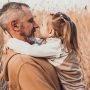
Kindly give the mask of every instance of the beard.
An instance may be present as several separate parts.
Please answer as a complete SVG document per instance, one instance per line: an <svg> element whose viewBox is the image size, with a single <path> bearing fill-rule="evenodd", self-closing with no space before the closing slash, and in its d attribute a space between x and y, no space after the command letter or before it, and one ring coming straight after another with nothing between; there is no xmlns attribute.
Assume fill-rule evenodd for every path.
<svg viewBox="0 0 90 90"><path fill-rule="evenodd" d="M35 33L36 29L34 27L32 30L31 29L29 33L26 33L26 32L22 30L20 33L20 35L25 37L26 38L28 43L33 44L34 44L36 40L35 37Z"/></svg>
<svg viewBox="0 0 90 90"><path fill-rule="evenodd" d="M31 31L30 29L28 33L27 33L23 30L20 31L20 35L26 37L26 38L31 37L35 37L35 33L36 29L34 27Z"/></svg>
<svg viewBox="0 0 90 90"><path fill-rule="evenodd" d="M31 33L29 37L27 38L29 43L32 44L34 44L36 42L35 33L36 29L34 27L31 31Z"/></svg>
<svg viewBox="0 0 90 90"><path fill-rule="evenodd" d="M35 37L35 35L36 29L34 27L31 31L30 37Z"/></svg>

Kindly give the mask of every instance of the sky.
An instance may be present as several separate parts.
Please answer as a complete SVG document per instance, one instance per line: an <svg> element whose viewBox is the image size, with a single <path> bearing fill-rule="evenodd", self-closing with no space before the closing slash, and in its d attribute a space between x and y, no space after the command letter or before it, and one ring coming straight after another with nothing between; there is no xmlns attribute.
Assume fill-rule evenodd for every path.
<svg viewBox="0 0 90 90"><path fill-rule="evenodd" d="M73 8L78 9L82 9L86 6L87 6L89 10L90 8L90 0L0 0L0 7L2 7L2 5L9 1L13 1L12 2L14 1L19 2L23 2L28 4L31 8L32 9L39 10L43 10L56 11L65 11L65 10Z"/></svg>

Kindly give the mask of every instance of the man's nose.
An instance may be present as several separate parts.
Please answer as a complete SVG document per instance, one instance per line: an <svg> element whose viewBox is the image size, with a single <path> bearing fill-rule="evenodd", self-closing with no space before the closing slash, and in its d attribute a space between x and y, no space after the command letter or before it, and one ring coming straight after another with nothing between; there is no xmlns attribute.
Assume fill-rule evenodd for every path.
<svg viewBox="0 0 90 90"><path fill-rule="evenodd" d="M34 28L39 28L39 26L35 21L34 24Z"/></svg>

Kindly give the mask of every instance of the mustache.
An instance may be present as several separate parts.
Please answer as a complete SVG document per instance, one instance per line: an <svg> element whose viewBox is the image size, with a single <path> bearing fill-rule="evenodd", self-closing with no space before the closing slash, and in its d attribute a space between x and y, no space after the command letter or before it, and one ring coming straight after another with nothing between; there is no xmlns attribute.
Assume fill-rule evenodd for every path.
<svg viewBox="0 0 90 90"><path fill-rule="evenodd" d="M31 36L29 37L35 37L35 34L36 30L33 26L33 29L31 31Z"/></svg>
<svg viewBox="0 0 90 90"><path fill-rule="evenodd" d="M31 45L35 43L36 39L35 38L35 32L36 30L33 26L33 30L32 28L31 33L29 37L27 39L29 44L30 42Z"/></svg>

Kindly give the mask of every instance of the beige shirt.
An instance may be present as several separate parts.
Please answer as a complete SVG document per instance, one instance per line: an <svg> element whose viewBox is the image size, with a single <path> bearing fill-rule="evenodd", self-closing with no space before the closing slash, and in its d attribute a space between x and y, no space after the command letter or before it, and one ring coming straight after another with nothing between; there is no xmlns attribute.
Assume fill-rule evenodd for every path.
<svg viewBox="0 0 90 90"><path fill-rule="evenodd" d="M55 70L52 65L47 62L48 61L43 59L30 57L29 55L24 55L18 54L12 57L11 60L10 57L14 54L16 54L11 50L7 50L7 53L6 54L2 56L2 61L3 67L5 66L5 62L9 59L8 65L7 66L5 70L4 68L5 72L4 70L5 74L4 75L6 80L10 79L9 80L9 90L60 90L60 81L59 83L58 78Z"/></svg>

